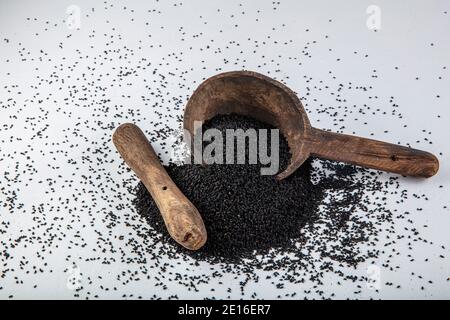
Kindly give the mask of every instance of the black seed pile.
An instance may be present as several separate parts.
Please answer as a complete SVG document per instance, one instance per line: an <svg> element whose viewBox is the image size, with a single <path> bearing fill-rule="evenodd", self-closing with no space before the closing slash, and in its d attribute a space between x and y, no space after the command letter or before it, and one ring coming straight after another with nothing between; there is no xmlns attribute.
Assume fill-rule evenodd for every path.
<svg viewBox="0 0 450 320"><path fill-rule="evenodd" d="M383 184L372 178L378 175L364 169L328 161L308 160L291 176L282 181L277 181L274 176L260 175L261 164L205 165L186 164L182 165L169 164L166 169L177 185L199 210L204 220L209 237L205 246L198 251L188 251L174 242L168 234L161 216L153 200L141 182L137 185L133 202L137 211L149 224L149 235L163 243L163 252L173 258L193 259L210 263L226 263L224 269L233 273L243 273L250 279L257 280L258 270L276 271L272 276L293 283L304 282L306 273L310 279L320 284L323 270L336 272L333 263L355 267L369 258L377 255L377 251L369 249L365 254L361 254L359 244L364 243L375 246L374 238L379 231L373 223L356 213L361 210L376 216L378 211L368 209L364 196L366 191L383 191ZM225 142L225 129L273 129L268 125L250 118L237 115L220 115L205 123L204 130L214 128L221 131ZM286 166L291 156L286 140L280 135L279 153L281 170ZM377 220L390 221L390 216L383 213ZM313 162L320 162L320 167L313 167ZM361 180L355 179L358 174L362 176ZM357 281L367 281L364 277ZM388 184L394 183L395 177ZM245 155L248 159L248 148Z"/></svg>
<svg viewBox="0 0 450 320"><path fill-rule="evenodd" d="M259 164L215 164L203 166L194 164L170 165L166 167L170 175L182 191L195 205L203 217L208 233L208 240L203 250L197 252L192 256L229 261L250 257L254 254L263 254L274 248L282 248L293 247L296 240L300 239L302 228L318 219L318 207L323 198L322 188L313 184L310 177L311 163L307 162L288 179L277 181L274 175L260 175L260 169L263 165ZM225 141L225 129L272 129L272 127L252 119L236 115L216 117L204 125L204 130L215 128L222 132ZM138 212L146 218L150 225L167 236L164 223L154 203L141 182L137 188L137 196L134 202ZM282 169L291 157L285 138L280 134L279 159Z"/></svg>

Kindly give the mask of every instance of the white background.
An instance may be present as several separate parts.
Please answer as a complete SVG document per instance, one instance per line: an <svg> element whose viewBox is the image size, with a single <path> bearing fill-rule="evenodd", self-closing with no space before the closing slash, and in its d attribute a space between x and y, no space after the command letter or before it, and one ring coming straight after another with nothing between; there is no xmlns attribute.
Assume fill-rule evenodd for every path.
<svg viewBox="0 0 450 320"><path fill-rule="evenodd" d="M181 298L203 298L209 295L209 287L216 287L215 297L227 297L218 284L211 283L196 294L170 283L167 291L153 287L153 278L121 285L114 278L124 270L140 271L140 265L127 265L117 260L106 267L99 260L86 262L82 259L103 257L101 253L92 251L99 233L110 235L111 247L131 251L117 235L133 239L133 232L124 222L142 223L130 208L120 211L122 222L111 231L106 226L108 220L104 218L109 205L129 201L114 198L116 184L135 179L131 173L120 174L116 171L121 162L109 141L112 130L106 125L132 121L144 126L158 114L180 116L187 98L203 79L223 71L246 69L261 72L284 82L300 96L314 126L412 146L438 154L441 166L438 175L428 180L400 178L401 189L407 189L410 194L426 195L429 200L411 198L407 203L398 204L394 195L390 199L393 209L412 212L413 224L432 245L415 244L414 250L391 258L392 264L401 266L397 271L381 270L382 284L378 293L365 288L355 297L353 284L337 285L332 275L325 275L323 291L336 293L337 298L450 298L450 227L449 202L450 78L450 2L446 1L215 1L129 1L125 2L81 1L0 1L0 219L9 226L1 226L0 244L10 254L10 258L1 257L0 298L73 298L75 293L67 285L67 269L74 263L83 274L81 296L106 298L168 296L175 293ZM21 243L13 248L11 244L23 235L30 237L31 229L48 241L45 228L38 226L30 208L43 202L43 219L60 218L58 224L66 237L60 241ZM87 185L81 175L92 175L90 164L81 158L91 148L102 146L109 152L104 163L96 169L102 179L105 197L92 202L90 190L99 190L100 186ZM367 27L367 7L376 4L381 12L381 29L375 32ZM79 29L70 29L66 23L66 9L71 5L79 6L81 12ZM273 298L277 294L271 285L262 282L250 286L246 293L258 292L259 298ZM146 130L148 134L160 127L178 127L176 120L163 115L160 124ZM8 208L8 198L14 191L23 208ZM134 75L118 80L116 75L121 71L136 70ZM287 288L303 297L302 290L313 284ZM401 290L385 286L389 280L402 285ZM238 288L238 282L230 277L224 282L229 286ZM134 67L149 63L153 66L142 72ZM335 101L339 84L345 84L339 95L344 101ZM100 290L100 285L118 287L117 291ZM355 273L364 274L368 265L360 265ZM51 186L37 183L50 178L55 183ZM32 265L43 267L44 272L33 273ZM372 87L367 92L355 90L355 86ZM159 73L166 76L166 85L162 88ZM338 112L337 118L329 115L327 106L334 107L330 112ZM52 77L53 72L65 80L63 84ZM196 272L209 272L208 266L203 265ZM421 281L410 273L421 274L427 280ZM78 165L68 164L67 159L78 159ZM8 182L19 171L19 181ZM33 136L48 125L41 137ZM61 206L61 212L52 211L52 206ZM235 290L231 297L240 298L239 290ZM98 86L104 88L104 98L97 90ZM89 243L83 249L73 243ZM400 244L397 252L407 252ZM119 50L106 55L104 50ZM399 107L392 108L391 98ZM122 111L122 118L113 117ZM343 110L346 105L353 113ZM120 257L109 253L106 257Z"/></svg>

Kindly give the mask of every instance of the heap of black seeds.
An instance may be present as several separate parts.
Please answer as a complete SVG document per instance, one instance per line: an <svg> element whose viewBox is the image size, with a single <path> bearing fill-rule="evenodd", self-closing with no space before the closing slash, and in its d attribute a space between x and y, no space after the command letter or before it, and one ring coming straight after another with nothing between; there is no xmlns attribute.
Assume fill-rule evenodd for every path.
<svg viewBox="0 0 450 320"><path fill-rule="evenodd" d="M278 289L283 289L286 284L299 284L308 281L315 283L314 293L324 296L320 288L325 273L334 273L344 281L354 282L358 290L367 283L367 277L348 274L348 267L356 268L358 264L368 263L379 256L378 239L381 225L385 226L386 230L393 230L393 215L380 201L370 202L366 195L370 193L385 194L393 186L398 187L398 180L395 176L383 182L379 179L380 173L335 162L313 159L303 164L293 175L282 181L277 181L274 176L261 176L259 170L262 165L179 165L169 164L166 169L175 182L202 214L208 233L208 242L199 252L186 250L169 237L161 216L153 200L143 185L139 183L134 191L135 197L132 201L139 215L147 221L146 231L139 231L139 238L148 246L143 253L140 246L134 261L142 261L147 254L157 261L163 257L171 259L178 265L183 260L193 267L185 270L195 274L187 277L181 274L167 275L164 266L157 276L162 278L158 285L166 286L165 278L185 286L188 290L197 292L202 284L230 274L240 278L240 295L245 295L247 283L258 283L262 272L268 272L266 278ZM267 125L252 119L235 115L216 117L204 125L204 129L217 128L224 134L226 129L272 128ZM280 134L280 170L287 165L290 155L286 140ZM212 274L196 275L200 261L211 263ZM303 294L311 294L310 290L305 289ZM294 293L284 297L295 297ZM252 298L259 296L255 291ZM326 297L334 297L332 292ZM215 264L219 269L212 269Z"/></svg>
<svg viewBox="0 0 450 320"><path fill-rule="evenodd" d="M307 223L313 223L317 218L317 208L323 197L321 187L312 184L310 174L311 166L310 162L305 163L289 178L279 181L272 175L261 175L260 170L265 165L257 164L215 164L202 166L197 164L171 165L166 167L169 174L182 191L198 209L204 220L208 234L208 240L203 249L192 254L197 257L212 257L221 260L230 261L250 256L255 253L265 253L272 248L283 247L292 247L301 236L301 230ZM269 129L269 139L271 126L249 118L237 115L225 115L216 117L204 125L204 130L215 128L222 132L224 142L226 129ZM139 213L145 217L150 225L169 238L162 218L155 204L141 182L137 189L137 195L134 203ZM279 153L279 160L281 168L285 167L291 157L285 138L280 134ZM272 152L268 142L268 151Z"/></svg>

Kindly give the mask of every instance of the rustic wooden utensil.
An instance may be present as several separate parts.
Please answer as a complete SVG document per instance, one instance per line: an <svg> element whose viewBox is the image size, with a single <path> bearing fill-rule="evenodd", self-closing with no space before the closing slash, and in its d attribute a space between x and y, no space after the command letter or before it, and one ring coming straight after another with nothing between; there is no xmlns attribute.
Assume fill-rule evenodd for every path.
<svg viewBox="0 0 450 320"><path fill-rule="evenodd" d="M202 247L205 243L207 239L207 233L202 219L198 211L195 207L184 195L175 184L162 166L157 156L149 142L142 131L136 125L129 123L125 123L118 127L113 135L113 142L122 157L128 165L136 174L146 187L150 193L158 207L161 213L168 231L172 238L177 242L188 249L192 250L196 250Z"/></svg>
<svg viewBox="0 0 450 320"><path fill-rule="evenodd" d="M194 121L200 121L204 122L218 114L236 113L249 116L271 124L280 129L288 142L292 156L290 163L284 171L278 174L277 178L282 179L287 177L291 174L310 156L314 156L400 174L408 176L431 177L438 171L439 165L438 159L431 153L398 145L365 138L330 132L314 128L310 124L308 117L300 101L294 92L280 82L258 73L249 71L237 71L219 74L208 79L199 86L188 101L184 115L184 127L194 136Z"/></svg>

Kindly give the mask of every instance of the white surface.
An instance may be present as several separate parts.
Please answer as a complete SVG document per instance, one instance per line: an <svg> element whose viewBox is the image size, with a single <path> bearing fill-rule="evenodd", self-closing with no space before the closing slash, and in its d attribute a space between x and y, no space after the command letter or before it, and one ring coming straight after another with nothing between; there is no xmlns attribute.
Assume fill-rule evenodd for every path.
<svg viewBox="0 0 450 320"><path fill-rule="evenodd" d="M401 266L398 271L381 270L382 286L378 293L365 288L356 296L354 284L346 283L338 286L333 275L326 275L323 291L336 293L338 298L450 298L450 232L449 198L450 82L450 3L446 1L377 1L381 14L381 29L376 32L366 27L368 1L130 1L125 4L108 2L76 1L4 1L0 3L0 219L0 245L11 257L0 256L0 298L72 298L75 294L67 285L67 268L75 263L81 271L83 287L79 297L121 298L123 294L144 297L177 295L181 298L203 298L208 296L210 287L216 287L215 297L228 296L218 284L210 283L195 294L170 282L166 291L154 286L154 273L145 281L141 265L120 263L120 254L108 254L112 264L106 265L85 259L103 257L96 244L99 231L105 237L103 247L133 253L126 240L137 239L124 222L142 223L130 209L120 211L121 222L109 230L106 215L110 208L127 201L100 196L117 193L125 179L133 179L133 175L121 176L116 172L121 161L116 153L97 155L90 152L97 147L112 151L109 126L132 120L143 126L159 112L180 116L187 99L201 80L223 71L244 69L258 71L281 80L300 95L314 126L410 145L438 154L441 165L438 175L428 180L400 179L401 189L407 189L410 196L407 203L396 203L396 194L391 195L392 210L409 211L420 236L433 244L413 244L413 251L398 246L399 255L391 258L391 264ZM50 226L52 216L66 237L60 241L47 237L45 228L36 226L43 213L32 214L32 206L41 204ZM69 29L65 23L67 6L75 4L81 8L80 30ZM259 298L273 298L278 294L269 283L250 284L246 292L249 296L256 290ZM89 158L104 157L104 163L95 169L99 176L98 185L87 185L82 175L93 175ZM122 285L115 278L128 269L143 279ZM11 246L22 234L31 237L32 230L38 238ZM163 116L161 127L176 127L176 120ZM289 292L298 291L301 298L304 289L313 284L287 288ZM239 288L239 280L222 279L228 286ZM117 73L133 69L137 73L118 79ZM10 208L7 198L16 192L16 207ZM335 119L326 112L329 105L340 113ZM401 290L383 285L390 281L401 284ZM201 266L191 274L209 272L208 266ZM8 182L15 174L17 165L20 182ZM362 275L366 272L367 265L361 265L355 272ZM161 87L160 74L166 76L166 87ZM33 266L41 266L45 272L34 273ZM232 296L240 299L239 290L234 290ZM414 198L425 193L429 200ZM355 89L358 85L368 87L367 91ZM424 275L423 282L411 273ZM32 137L45 127L41 137ZM149 63L151 68L135 69ZM108 291L100 289L100 285L112 288ZM76 159L76 164L67 162L68 158ZM336 96L340 83L344 88ZM114 116L124 111L123 118ZM60 212L49 209L59 206ZM54 182L50 187L47 178Z"/></svg>

